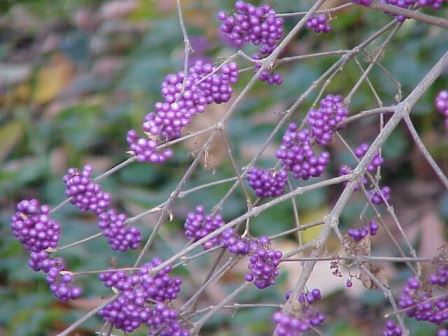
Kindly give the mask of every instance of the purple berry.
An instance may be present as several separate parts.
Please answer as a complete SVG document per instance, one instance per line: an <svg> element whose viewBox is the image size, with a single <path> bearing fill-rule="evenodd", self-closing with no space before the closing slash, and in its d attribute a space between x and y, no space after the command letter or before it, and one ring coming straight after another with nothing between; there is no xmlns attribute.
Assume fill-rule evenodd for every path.
<svg viewBox="0 0 448 336"><path fill-rule="evenodd" d="M377 222L373 219L371 219L368 224L368 228L371 236L375 236L379 228L379 226Z"/></svg>
<svg viewBox="0 0 448 336"><path fill-rule="evenodd" d="M436 110L444 116L445 119L445 123L448 127L448 90L443 90L438 93L438 94L435 99L435 104Z"/></svg>

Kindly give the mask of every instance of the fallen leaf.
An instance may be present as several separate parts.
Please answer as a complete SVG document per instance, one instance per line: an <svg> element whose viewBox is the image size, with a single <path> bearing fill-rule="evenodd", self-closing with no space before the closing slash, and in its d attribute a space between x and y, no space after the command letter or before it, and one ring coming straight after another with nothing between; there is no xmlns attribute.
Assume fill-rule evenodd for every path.
<svg viewBox="0 0 448 336"><path fill-rule="evenodd" d="M23 134L23 127L21 123L17 121L11 121L0 128L0 144L1 142L0 151L0 162L2 162L14 147L21 138Z"/></svg>
<svg viewBox="0 0 448 336"><path fill-rule="evenodd" d="M33 101L38 104L45 104L51 101L58 96L59 93L70 84L74 76L75 68L72 62L66 57L61 54L55 54L49 63L40 69L37 74L35 88L33 96Z"/></svg>

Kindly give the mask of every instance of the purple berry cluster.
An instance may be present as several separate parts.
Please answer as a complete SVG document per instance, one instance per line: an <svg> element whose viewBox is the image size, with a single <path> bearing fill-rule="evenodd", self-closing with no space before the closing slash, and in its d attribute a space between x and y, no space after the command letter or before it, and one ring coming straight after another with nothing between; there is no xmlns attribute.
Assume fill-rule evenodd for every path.
<svg viewBox="0 0 448 336"><path fill-rule="evenodd" d="M46 205L41 205L39 201L35 199L23 200L16 205L16 213L12 216L11 223L11 228L14 235L21 243L28 252L39 252L48 248L54 248L57 246L60 236L60 227L58 223L49 217L50 208Z"/></svg>
<svg viewBox="0 0 448 336"><path fill-rule="evenodd" d="M111 201L110 195L102 190L100 186L92 180L92 166L86 165L81 172L75 168L69 168L63 179L66 186L66 195L71 198L71 203L75 205L82 211L93 211L98 217L98 225L113 250L123 252L129 249L135 249L139 247L142 239L140 231L134 227L130 227L126 225L127 218L125 214L120 214L114 209L109 209Z"/></svg>
<svg viewBox="0 0 448 336"><path fill-rule="evenodd" d="M370 173L374 173L380 167L381 167L384 162L384 160L381 155L382 154L376 154L372 160L369 164L366 170ZM369 148L369 144L365 143L363 143L355 149L355 156L359 159L360 159L365 155Z"/></svg>
<svg viewBox="0 0 448 336"><path fill-rule="evenodd" d="M352 238L353 240L357 242L362 240L363 239L368 235L375 236L379 228L379 227L377 223L374 219L371 219L368 224L363 227L359 228L350 228L347 232L348 236Z"/></svg>
<svg viewBox="0 0 448 336"><path fill-rule="evenodd" d="M279 74L270 70L263 70L260 75L259 80L267 83L271 85L281 85L283 82L283 77ZM255 54L251 57L256 60L261 60L264 58L259 54ZM261 67L261 63L257 63L255 67L256 70L259 70Z"/></svg>
<svg viewBox="0 0 448 336"><path fill-rule="evenodd" d="M80 297L82 293L82 289L80 287L73 285L74 278L71 273L66 271L64 260L61 258L50 258L48 252L44 251L38 252L31 252L28 264L33 271L42 271L47 274L46 279L53 294L60 300L65 302L71 299L76 299Z"/></svg>
<svg viewBox="0 0 448 336"><path fill-rule="evenodd" d="M379 190L371 189L367 191L371 200L373 204L378 205L385 203L385 201L389 201L391 196L391 189L387 186L383 186ZM370 173L374 173L384 162L384 160L380 154L376 154L368 165L367 170ZM367 143L363 143L355 149L355 155L359 160L365 155L369 148L369 146ZM339 169L339 174L340 176L349 174L353 171L352 168L346 165L342 165ZM355 189L355 190L359 189L361 185L368 186L368 180L366 176L362 176L362 182Z"/></svg>
<svg viewBox="0 0 448 336"><path fill-rule="evenodd" d="M385 324L384 330L382 334L384 336L401 336L403 335L403 331L402 330L396 323L391 320L387 320Z"/></svg>
<svg viewBox="0 0 448 336"><path fill-rule="evenodd" d="M438 94L435 99L435 104L436 110L442 114L445 118L445 126L448 130L448 90L443 90L438 93Z"/></svg>
<svg viewBox="0 0 448 336"><path fill-rule="evenodd" d="M386 3L390 5L400 7L400 8L411 9L421 7L429 7L435 10L441 9L443 5L446 0L382 0ZM362 4L368 6L371 4L372 0L353 0L354 3ZM393 14L397 21L404 22L408 17L398 14Z"/></svg>
<svg viewBox="0 0 448 336"><path fill-rule="evenodd" d="M329 23L329 18L328 16L324 14L319 14L321 15L316 15L312 16L307 20L306 25L307 28L314 31L316 33L327 33L331 31L331 27Z"/></svg>
<svg viewBox="0 0 448 336"><path fill-rule="evenodd" d="M232 228L228 228L221 234L214 237L203 244L204 249L209 249L216 246L221 246L231 253L237 255L249 255L249 273L245 276L246 281L253 282L256 287L261 289L274 284L279 272L279 265L281 261L282 255L281 251L271 249L270 239L264 236L257 239L246 237L242 237ZM206 236L220 227L225 223L220 215L211 216L205 213L204 207L200 205L196 207L195 211L188 214L185 223L185 234L187 238L196 241Z"/></svg>
<svg viewBox="0 0 448 336"><path fill-rule="evenodd" d="M418 0L417 3L418 6L423 7L430 7L433 9L437 10L441 9L443 5L446 0Z"/></svg>
<svg viewBox="0 0 448 336"><path fill-rule="evenodd" d="M339 176L347 175L352 173L353 171L351 167L347 165L341 165L339 169ZM360 184L362 183L362 185L366 185L368 184L368 180L366 176L363 176L362 178L362 182L358 184L356 185L354 189L355 191L360 189ZM343 184L344 186L348 184L348 182L344 182Z"/></svg>
<svg viewBox="0 0 448 336"><path fill-rule="evenodd" d="M353 3L365 6L370 6L372 2L372 0L352 0Z"/></svg>
<svg viewBox="0 0 448 336"><path fill-rule="evenodd" d="M248 170L247 174L247 178L249 185L255 192L257 197L263 198L280 196L284 193L287 182L288 174L283 168L276 172L255 167L253 167Z"/></svg>
<svg viewBox="0 0 448 336"><path fill-rule="evenodd" d="M380 190L370 190L369 192L371 199L372 203L376 205L379 205L389 201L391 197L391 191L390 187L386 186L380 188Z"/></svg>
<svg viewBox="0 0 448 336"><path fill-rule="evenodd" d="M276 16L276 12L267 4L258 7L240 0L235 2L234 8L234 12L231 16L222 11L218 13L218 18L221 22L220 30L227 35L231 43L236 47L240 48L249 42L259 47L260 54L270 54L275 48L283 35L283 19Z"/></svg>
<svg viewBox="0 0 448 336"><path fill-rule="evenodd" d="M164 303L157 303L154 308L149 311L149 315L146 323L148 324L149 328L148 335L173 336L190 336L190 332L185 328L181 325L177 310L176 309L167 307Z"/></svg>
<svg viewBox="0 0 448 336"><path fill-rule="evenodd" d="M139 137L139 136L136 130L132 129L128 131L126 139L129 146L130 153L134 154L139 162L146 162L158 164L163 163L173 156L173 152L169 148L162 150L157 149L157 142L147 137Z"/></svg>
<svg viewBox="0 0 448 336"><path fill-rule="evenodd" d="M29 267L37 272L41 271L48 275L46 278L51 290L56 297L62 301L78 298L82 292L81 288L73 285L73 276L69 273L62 274L61 272L66 270L65 264L63 258L50 258L49 253L45 250L56 248L60 237L60 227L58 223L49 217L49 212L50 208L46 205L41 205L39 201L35 199L23 200L16 205L16 213L12 216L11 226L13 234L30 254L30 258L28 262Z"/></svg>
<svg viewBox="0 0 448 336"><path fill-rule="evenodd" d="M137 249L140 245L142 238L140 231L134 227L126 226L127 217L124 213L119 213L114 209L109 209L109 210L100 214L98 218L99 219L98 226L104 234L108 243L114 251L119 251L123 252L129 249Z"/></svg>
<svg viewBox="0 0 448 336"><path fill-rule="evenodd" d="M448 295L446 291L448 287L448 264L444 263L437 266L437 269L424 280L420 280L415 277L408 279L403 289L399 299L399 307L405 310L408 317L414 318L419 321L425 321L440 325L448 320ZM444 293L447 295L439 295Z"/></svg>
<svg viewBox="0 0 448 336"><path fill-rule="evenodd" d="M311 129L312 135L317 143L321 145L327 145L331 142L333 135L337 128L338 124L346 119L349 113L347 108L344 103L344 97L340 95L328 95L320 101L319 108L310 110L308 114L307 121L308 124Z"/></svg>
<svg viewBox="0 0 448 336"><path fill-rule="evenodd" d="M66 186L66 196L70 198L70 202L79 208L82 212L91 211L97 214L103 213L110 204L110 195L102 190L101 187L92 180L92 167L89 165L85 165L82 172L75 168L68 169L67 174L62 178Z"/></svg>
<svg viewBox="0 0 448 336"><path fill-rule="evenodd" d="M273 316L273 320L276 325L275 331L275 335L280 336L301 336L312 328L322 325L325 320L325 315L312 307L313 304L321 299L321 293L319 289L314 289L309 292L299 294L299 301L301 304L301 310L295 314L290 314L282 312L276 312ZM289 294L286 295L287 299L289 299Z"/></svg>
<svg viewBox="0 0 448 336"><path fill-rule="evenodd" d="M230 253L237 255L247 255L250 253L252 245L250 238L244 238L237 234L233 228L229 228L224 231L221 238L221 242L222 246L226 248Z"/></svg>
<svg viewBox="0 0 448 336"><path fill-rule="evenodd" d="M143 130L148 137L140 138L136 130L130 130L127 135L127 141L131 152L140 162L163 163L173 155L170 149L159 150L158 146L165 141L172 140L180 137L182 129L190 124L194 116L205 111L207 105L214 103L221 104L229 101L232 94L232 84L236 83L238 76L238 68L236 63L228 63L216 70L213 65L198 59L188 70L187 79L182 72L167 75L161 86L162 101L155 104L155 111L149 113L145 116L142 126Z"/></svg>
<svg viewBox="0 0 448 336"><path fill-rule="evenodd" d="M322 174L329 163L330 156L328 152L322 152L319 154L315 154L312 147L313 141L310 130L306 129L299 131L296 123L291 123L283 136L281 144L276 153L276 157L280 160L282 167L287 171L291 171L295 179L300 179L307 180L311 177L317 177Z"/></svg>
<svg viewBox="0 0 448 336"><path fill-rule="evenodd" d="M296 123L290 123L282 138L281 144L276 153L276 158L280 161L282 169L280 172L276 173L258 168L251 168L248 172L247 178L252 189L254 189L258 197L271 197L278 196L284 193L284 188L286 185L288 172L292 173L293 178L298 179L307 180L312 177L320 177L330 162L330 156L328 152L324 151L316 153L313 148L316 143L320 145L328 145L331 141L338 124L344 120L348 115L348 110L345 106L343 97L338 95L328 95L321 100L319 108L310 110L307 120L310 129L307 128L300 130Z"/></svg>
<svg viewBox="0 0 448 336"><path fill-rule="evenodd" d="M184 226L186 238L191 240L196 241L206 236L220 227L224 225L224 221L221 215L207 215L203 206L200 205L196 207L195 211L189 213L186 218ZM204 243L203 246L206 250L221 244L221 236L219 235Z"/></svg>
<svg viewBox="0 0 448 336"><path fill-rule="evenodd" d="M157 328L163 328L164 335L172 336L177 334L168 332L175 330L182 333L178 335L187 335L180 325L177 319L177 312L166 307L164 304L176 299L179 293L182 282L181 277L173 277L169 275L172 267L168 266L155 275L150 274L151 269L161 264L162 260L156 257L152 261L142 266L138 271L131 274L120 271L108 271L100 274L99 279L103 282L106 287L115 288L119 293L117 298L100 310L98 314L106 321L114 325L114 327L122 330L126 332L131 332L144 324L148 325L150 329Z"/></svg>
<svg viewBox="0 0 448 336"><path fill-rule="evenodd" d="M278 44L284 33L283 26L283 19L277 16L275 12L267 3L258 7L240 0L235 2L233 14L228 14L222 11L218 15L218 19L221 23L220 29L225 35L231 44L239 49L250 42L260 49L251 57L256 60L260 60L270 55ZM282 81L281 76L265 69L260 76L260 80L273 84L281 85ZM262 65L258 64L257 69Z"/></svg>
<svg viewBox="0 0 448 336"><path fill-rule="evenodd" d="M416 4L417 1L415 0L384 0L384 2L390 5L396 6L402 8L409 9ZM393 14L397 21L402 22L406 20L407 18L406 16L399 14Z"/></svg>
<svg viewBox="0 0 448 336"><path fill-rule="evenodd" d="M257 288L262 289L274 284L275 284L276 278L279 274L279 266L282 256L282 251L271 249L270 238L262 236L253 243L250 259L249 257L249 273L245 276L245 280L248 281L253 282Z"/></svg>

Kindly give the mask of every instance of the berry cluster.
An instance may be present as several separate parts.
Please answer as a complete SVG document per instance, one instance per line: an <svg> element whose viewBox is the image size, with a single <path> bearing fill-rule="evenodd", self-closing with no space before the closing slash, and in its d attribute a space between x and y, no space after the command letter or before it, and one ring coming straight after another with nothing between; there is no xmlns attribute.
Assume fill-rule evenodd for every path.
<svg viewBox="0 0 448 336"><path fill-rule="evenodd" d="M319 108L310 110L307 120L310 129L306 128L300 131L296 123L290 123L282 138L281 144L276 153L276 158L280 161L282 169L277 173L257 168L252 168L248 172L248 177L249 185L255 190L257 197L269 197L278 196L284 193L284 187L287 181L287 172L291 172L295 179L307 180L312 177L320 177L330 162L330 156L328 152L324 151L317 153L313 150L313 144L328 145L331 141L334 133L339 123L343 121L348 115L348 110L345 106L343 97L338 95L328 95L321 100Z"/></svg>
<svg viewBox="0 0 448 336"><path fill-rule="evenodd" d="M163 163L172 157L173 153L171 149L168 148L162 151L157 148L157 142L147 137L139 137L139 136L136 130L132 129L128 131L126 139L129 146L130 153L134 154L139 162L146 162L158 164Z"/></svg>
<svg viewBox="0 0 448 336"><path fill-rule="evenodd" d="M372 203L376 205L379 205L389 201L391 196L391 191L390 187L386 186L385 186L380 189L381 190L374 191L376 190L370 190L369 192L371 199Z"/></svg>
<svg viewBox="0 0 448 336"><path fill-rule="evenodd" d="M417 3L418 6L425 7L431 7L431 8L436 10L441 9L441 8L446 0L418 0Z"/></svg>
<svg viewBox="0 0 448 336"><path fill-rule="evenodd" d="M281 261L282 256L282 252L278 250L272 250L270 244L269 238L263 236L255 241L251 249L251 255L249 259L249 272L244 279L247 281L253 282L257 288L262 289L274 284L276 278L279 274L279 270L278 267Z"/></svg>
<svg viewBox="0 0 448 336"><path fill-rule="evenodd" d="M62 301L78 298L82 292L80 288L73 285L73 277L70 273L61 274L61 272L66 270L63 258L50 258L47 249L56 248L60 237L60 225L49 217L49 212L50 208L46 205L41 205L39 201L35 199L23 200L16 205L16 213L12 216L11 225L12 231L14 235L22 244L27 251L30 252L30 258L28 262L29 267L35 271L43 271L47 276L46 278L51 290L56 297Z"/></svg>
<svg viewBox="0 0 448 336"><path fill-rule="evenodd" d="M39 201L35 199L23 200L16 205L16 213L12 216L11 223L11 228L14 235L21 243L28 252L38 252L50 248L54 248L57 246L60 236L60 225L49 217L49 212L50 208L46 205L41 205Z"/></svg>
<svg viewBox="0 0 448 336"><path fill-rule="evenodd" d="M230 15L222 11L218 14L218 18L221 23L220 29L225 35L231 44L236 47L240 48L249 43L259 47L259 50L251 57L256 60L260 60L270 55L278 44L283 35L283 19L277 16L275 11L267 4L258 7L240 0L234 4L234 13ZM265 69L260 76L260 80L268 82L270 84L281 84L282 80L281 76ZM262 65L258 64L257 69Z"/></svg>
<svg viewBox="0 0 448 336"><path fill-rule="evenodd" d="M372 0L352 0L353 3L358 4L365 6L370 6L372 2Z"/></svg>
<svg viewBox="0 0 448 336"><path fill-rule="evenodd" d="M181 277L173 277L169 275L172 267L168 266L155 275L150 274L151 269L161 264L162 260L158 258L154 258L151 262L144 265L136 272L130 274L120 271L108 271L99 275L99 279L104 283L106 287L115 288L119 293L117 298L100 310L98 314L106 321L114 325L114 327L122 330L126 332L131 332L143 324L147 324L151 328L163 328L164 335L177 335L174 333L170 334L169 330L175 330L183 332L177 320L177 313L169 309L163 304L172 301L178 296L182 282ZM154 304L154 302L162 304Z"/></svg>
<svg viewBox="0 0 448 336"><path fill-rule="evenodd" d="M129 249L137 249L140 245L142 238L140 231L134 227L130 227L126 225L127 217L124 213L119 213L114 209L109 209L109 210L100 214L98 218L99 219L98 226L104 234L108 243L113 250L123 252Z"/></svg>
<svg viewBox="0 0 448 336"><path fill-rule="evenodd" d="M233 15L229 15L222 11L218 13L218 18L221 22L220 30L227 35L231 43L236 47L241 48L248 42L260 47L259 53L264 54L270 54L275 48L283 35L283 19L276 16L276 12L267 4L258 7L240 0L235 2Z"/></svg>
<svg viewBox="0 0 448 336"><path fill-rule="evenodd" d="M384 159L382 158L381 154L376 154L372 160L369 164L367 168L368 173L373 173L384 163ZM359 159L360 159L365 155L369 148L369 144L365 143L363 143L355 149L355 156Z"/></svg>
<svg viewBox="0 0 448 336"><path fill-rule="evenodd" d="M66 269L64 261L62 258L50 258L48 252L44 250L37 252L31 252L28 264L33 271L42 271L47 274L46 279L50 287L50 289L57 298L62 301L67 301L70 299L76 299L80 297L82 293L82 289L73 284L73 275L68 272L64 272Z"/></svg>
<svg viewBox="0 0 448 336"><path fill-rule="evenodd" d="M238 255L247 255L251 252L252 243L249 238L244 238L240 236L236 233L234 229L230 228L224 231L221 238L221 242L222 246L226 248L230 253Z"/></svg>
<svg viewBox="0 0 448 336"><path fill-rule="evenodd" d="M403 332L401 328L395 323L391 320L387 320L389 321L386 321L384 330L382 334L384 336L399 336L403 335Z"/></svg>
<svg viewBox="0 0 448 336"><path fill-rule="evenodd" d="M340 95L328 95L320 101L319 109L311 109L308 114L307 121L308 124L311 129L312 135L317 143L321 145L327 145L331 142L333 135L336 130L339 123L345 120L349 112L344 103L344 97Z"/></svg>
<svg viewBox="0 0 448 336"><path fill-rule="evenodd" d="M426 321L438 325L448 321L448 295L440 295L437 299L436 297L440 291L445 291L445 294L448 287L448 265L445 263L438 266L435 272L431 273L424 281L414 277L408 279L402 291L399 301L399 308L406 310L406 315L419 321Z"/></svg>
<svg viewBox="0 0 448 336"><path fill-rule="evenodd" d="M366 226L359 228L350 228L347 232L348 236L350 236L353 240L357 242L360 241L370 234L372 236L376 235L377 232L379 228L377 222L373 219L369 221L369 222Z"/></svg>
<svg viewBox="0 0 448 336"><path fill-rule="evenodd" d="M384 0L387 4L395 6L402 8L411 9L421 7L429 7L436 10L441 9L443 5L446 0ZM407 17L403 15L399 15L393 14L398 21L403 22ZM369 4L366 4L367 6L371 4L371 0L367 1L359 0L361 1L352 1L356 3L365 2L369 2Z"/></svg>
<svg viewBox="0 0 448 336"><path fill-rule="evenodd" d="M295 123L291 123L283 136L281 144L276 153L276 157L280 160L283 168L288 171L292 172L294 178L306 180L312 177L317 177L322 174L329 163L330 156L328 152L322 152L319 154L315 154L312 148L313 140L311 136L311 132L307 129L300 131Z"/></svg>
<svg viewBox="0 0 448 336"><path fill-rule="evenodd" d="M127 141L131 152L140 162L163 163L173 155L170 149L159 150L158 146L163 142L181 137L181 130L190 124L194 116L205 111L206 106L213 103L220 104L230 100L232 93L231 85L238 80L238 68L236 63L228 63L217 69L211 64L198 59L188 70L186 79L183 72L167 75L161 86L162 101L155 104L155 111L147 114L141 126L148 137L144 138L139 137L136 130L130 130L127 135Z"/></svg>
<svg viewBox="0 0 448 336"><path fill-rule="evenodd" d="M196 207L195 211L189 213L186 218L184 226L186 238L191 240L196 241L206 236L220 227L224 225L224 221L221 215L207 215L203 206L200 205ZM221 237L219 236L214 237L203 244L204 249L209 249L216 246L220 245L221 241Z"/></svg>
<svg viewBox="0 0 448 336"><path fill-rule="evenodd" d="M190 336L188 329L184 328L179 321L178 313L176 309L167 307L164 303L157 303L154 308L150 310L146 322L149 327L148 335L173 336Z"/></svg>
<svg viewBox="0 0 448 336"><path fill-rule="evenodd" d="M416 0L384 0L387 4L395 6L402 8L408 9L415 5L416 4ZM393 14L397 21L402 22L407 19L407 17L403 15L399 14Z"/></svg>
<svg viewBox="0 0 448 336"><path fill-rule="evenodd" d="M384 186L378 190L372 189L367 191L371 200L373 204L378 205L382 204L389 200L391 196L391 190L389 186ZM384 162L384 160L380 154L376 154L368 165L367 170L370 173L374 173ZM363 143L355 149L355 155L359 160L365 155L369 148L369 146L367 143ZM348 174L352 172L352 168L346 165L342 165L339 169L339 175L344 175ZM360 185L356 186L355 190L359 189L361 184L367 187L368 183L368 178L364 175L361 180Z"/></svg>
<svg viewBox="0 0 448 336"><path fill-rule="evenodd" d="M280 196L284 193L287 182L288 175L286 171L282 169L277 172L271 170L267 170L255 167L253 167L248 170L247 175L247 179L250 186L255 192L257 197L263 198Z"/></svg>
<svg viewBox="0 0 448 336"><path fill-rule="evenodd" d="M314 327L320 326L325 320L324 314L312 308L312 304L321 299L321 294L319 289L314 289L307 293L301 293L299 296L299 301L301 304L301 310L296 314L290 314L282 312L276 312L273 316L273 320L276 325L275 331L275 335L280 336L300 336ZM289 299L289 293L285 298Z"/></svg>
<svg viewBox="0 0 448 336"><path fill-rule="evenodd" d="M270 70L263 70L259 76L259 80L267 83L271 85L281 85L283 82L283 77L279 74ZM262 60L263 56L259 54L255 54L251 57L256 60ZM259 70L261 67L261 63L257 63L255 67L256 70Z"/></svg>
<svg viewBox="0 0 448 336"><path fill-rule="evenodd" d="M140 231L136 228L126 226L127 218L125 214L120 214L114 209L108 209L110 205L111 201L110 195L102 190L100 186L92 180L92 166L86 165L81 172L75 168L69 168L63 179L66 186L66 195L71 198L71 203L76 205L82 211L93 211L98 217L98 226L102 231L112 249L116 251L125 251L129 249L135 249L139 247L142 238Z"/></svg>
<svg viewBox="0 0 448 336"><path fill-rule="evenodd" d="M438 112L440 112L445 118L445 126L448 130L448 90L443 90L438 93L438 94L435 99L435 106Z"/></svg>
<svg viewBox="0 0 448 336"><path fill-rule="evenodd" d="M102 190L101 187L92 180L92 167L89 165L85 165L82 172L75 168L68 169L67 174L62 178L66 186L66 196L70 197L70 202L79 208L82 212L91 211L97 214L103 213L110 204L110 195Z"/></svg>
<svg viewBox="0 0 448 336"><path fill-rule="evenodd" d="M312 16L307 20L306 25L307 28L317 33L327 33L331 31L331 27L329 23L329 18L328 16L324 14L319 14L321 15L316 15Z"/></svg>
<svg viewBox="0 0 448 336"><path fill-rule="evenodd" d="M203 244L204 249L209 249L216 246L221 246L231 253L237 255L249 255L249 273L245 276L246 281L253 282L255 286L261 289L269 286L275 283L275 280L279 273L279 265L281 261L282 255L281 251L271 249L270 239L264 236L257 239L245 237L241 237L233 228L228 228L221 234L214 237ZM188 214L185 223L185 234L187 238L196 241L206 236L220 227L225 223L220 215L211 216L205 213L204 207L200 205L196 207L195 211Z"/></svg>

